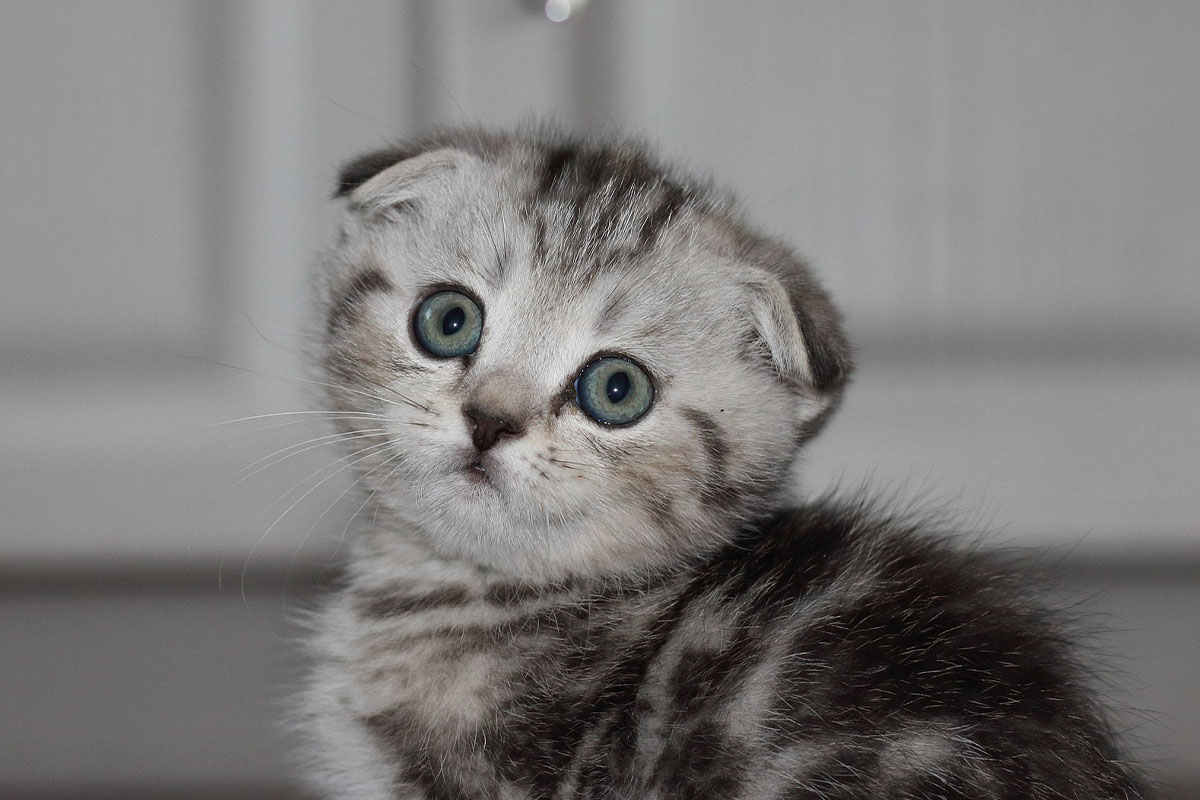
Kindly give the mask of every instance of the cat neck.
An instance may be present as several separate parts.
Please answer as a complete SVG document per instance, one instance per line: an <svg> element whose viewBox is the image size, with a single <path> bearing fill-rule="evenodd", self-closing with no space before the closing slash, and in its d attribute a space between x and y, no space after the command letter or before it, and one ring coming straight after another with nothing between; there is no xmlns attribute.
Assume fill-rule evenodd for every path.
<svg viewBox="0 0 1200 800"><path fill-rule="evenodd" d="M649 587L691 571L703 559L684 560L668 565L641 565L635 568L616 568L587 570L549 569L539 563L524 569L506 569L444 554L431 544L431 537L414 524L381 510L378 514L363 514L363 522L349 541L346 573L350 583L362 589L392 589L402 585L429 590L450 587L484 591L497 585L556 588L571 586L584 591L587 586L606 592L623 587Z"/></svg>

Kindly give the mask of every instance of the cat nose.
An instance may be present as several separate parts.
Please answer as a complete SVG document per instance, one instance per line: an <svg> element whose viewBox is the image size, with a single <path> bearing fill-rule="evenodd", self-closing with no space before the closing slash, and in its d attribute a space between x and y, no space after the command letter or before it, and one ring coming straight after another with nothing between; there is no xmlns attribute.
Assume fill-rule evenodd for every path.
<svg viewBox="0 0 1200 800"><path fill-rule="evenodd" d="M534 391L530 383L515 371L502 369L486 372L478 377L464 400L462 408L474 445L480 452L490 449L504 436L515 438L524 434L535 407Z"/></svg>
<svg viewBox="0 0 1200 800"><path fill-rule="evenodd" d="M524 427L522 423L510 417L502 416L475 406L466 406L463 412L472 428L471 433L473 445L481 452L487 450L494 446L502 436L517 437L524 433Z"/></svg>

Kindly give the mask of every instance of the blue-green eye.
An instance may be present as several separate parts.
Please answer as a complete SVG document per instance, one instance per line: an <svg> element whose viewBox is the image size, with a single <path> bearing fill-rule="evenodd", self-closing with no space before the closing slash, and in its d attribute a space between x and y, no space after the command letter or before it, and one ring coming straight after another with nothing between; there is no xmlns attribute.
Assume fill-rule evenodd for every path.
<svg viewBox="0 0 1200 800"><path fill-rule="evenodd" d="M654 390L650 379L640 367L625 358L612 356L598 359L587 365L577 379L575 385L577 402L582 410L595 421L607 425L626 425L635 422L647 413L654 400Z"/></svg>
<svg viewBox="0 0 1200 800"><path fill-rule="evenodd" d="M465 294L451 289L435 293L424 300L417 309L414 321L414 333L421 346L432 355L443 358L451 358L465 356L474 352L480 340L483 324L483 314L478 304Z"/></svg>

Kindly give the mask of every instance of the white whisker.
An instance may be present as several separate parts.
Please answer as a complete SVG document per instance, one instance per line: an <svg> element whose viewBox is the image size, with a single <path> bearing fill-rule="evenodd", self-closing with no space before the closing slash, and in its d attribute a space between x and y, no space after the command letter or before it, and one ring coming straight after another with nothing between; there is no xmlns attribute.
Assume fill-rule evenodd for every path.
<svg viewBox="0 0 1200 800"><path fill-rule="evenodd" d="M387 429L373 428L344 433L338 433L325 435L287 446L261 458L241 469L238 474L240 476L234 485L239 485L255 475L290 458L327 445L384 435Z"/></svg>
<svg viewBox="0 0 1200 800"><path fill-rule="evenodd" d="M267 413L247 416L224 421L207 426L206 429L214 429L247 422L273 418L298 416L303 418L292 421L296 423L310 421L314 417L334 419L351 418L387 419L384 415L369 412L353 411L310 410Z"/></svg>
<svg viewBox="0 0 1200 800"><path fill-rule="evenodd" d="M382 468L392 465L393 461L397 462L397 470L400 459L398 454L369 470L349 485L330 503L326 507L309 528L295 550L285 573L281 599L281 604L286 604L286 588L296 560L308 540L319 524L340 501L360 484L374 473ZM348 531L350 522L349 520L334 551L334 555L339 550ZM367 500L351 516L351 521L365 505ZM373 490L368 496L368 500L375 495Z"/></svg>
<svg viewBox="0 0 1200 800"><path fill-rule="evenodd" d="M364 390L330 382L284 375L235 365L220 361L196 356L184 356L187 358L243 372L281 380L336 389L340 391L350 392L385 404L398 405L404 404L428 413L433 413L430 405L417 402L392 387L380 387L399 397L402 403L397 403L387 398Z"/></svg>
<svg viewBox="0 0 1200 800"><path fill-rule="evenodd" d="M378 488L373 488L357 509L351 514L344 527L338 543L331 555L336 555L340 550L344 543L348 535L349 530L354 520L378 493ZM399 457L395 457L396 465L382 479L379 483L381 485L391 480L404 465L403 461Z"/></svg>
<svg viewBox="0 0 1200 800"><path fill-rule="evenodd" d="M243 563L240 586L243 600L246 603L245 590L245 579L249 563L257 549L278 525L294 508L314 491L325 483L356 464L369 458L376 452L393 444L389 440L385 442L363 448L335 462L345 462L346 458L355 458L347 463L342 463L314 484L289 505L284 511L280 513L250 549ZM320 469L296 484L292 491L319 474Z"/></svg>

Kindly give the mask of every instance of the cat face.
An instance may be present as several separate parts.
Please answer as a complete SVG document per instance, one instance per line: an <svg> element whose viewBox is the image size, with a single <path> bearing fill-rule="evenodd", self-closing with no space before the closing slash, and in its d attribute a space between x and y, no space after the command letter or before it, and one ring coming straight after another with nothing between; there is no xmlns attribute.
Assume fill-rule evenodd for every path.
<svg viewBox="0 0 1200 800"><path fill-rule="evenodd" d="M352 457L363 485L414 534L444 555L516 573L564 573L647 568L712 550L749 519L771 512L801 444L832 409L849 366L835 314L793 255L747 231L708 193L665 174L636 150L590 147L551 140L454 134L407 150L373 154L347 167L340 192L350 203L339 247L327 259L321 294L327 323L323 359L335 409L373 415L342 424L360 448Z"/></svg>

